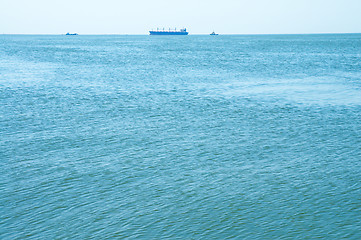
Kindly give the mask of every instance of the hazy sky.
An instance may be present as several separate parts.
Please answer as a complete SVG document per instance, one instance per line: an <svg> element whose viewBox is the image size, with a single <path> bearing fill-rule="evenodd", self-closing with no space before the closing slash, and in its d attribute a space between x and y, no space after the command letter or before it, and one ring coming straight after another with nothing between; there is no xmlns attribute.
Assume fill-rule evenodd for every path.
<svg viewBox="0 0 361 240"><path fill-rule="evenodd" d="M77 32L81 34L147 34L150 29L160 27L187 27L191 34L207 34L214 31L225 34L300 33L330 33L361 32L361 0L131 0L127 1L117 0L0 0L0 33L42 33L56 34L70 32Z"/></svg>

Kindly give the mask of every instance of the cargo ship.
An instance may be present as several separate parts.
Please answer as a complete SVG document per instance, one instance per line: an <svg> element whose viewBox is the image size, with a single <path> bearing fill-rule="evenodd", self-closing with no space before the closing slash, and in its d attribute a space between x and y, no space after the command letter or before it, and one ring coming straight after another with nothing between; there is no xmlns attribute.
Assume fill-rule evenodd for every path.
<svg viewBox="0 0 361 240"><path fill-rule="evenodd" d="M164 30L164 28L161 30L160 31L157 27L157 30L153 30L149 31L150 35L188 35L188 33L186 29L187 28L184 28L179 30L173 29L175 30L168 29L170 30Z"/></svg>

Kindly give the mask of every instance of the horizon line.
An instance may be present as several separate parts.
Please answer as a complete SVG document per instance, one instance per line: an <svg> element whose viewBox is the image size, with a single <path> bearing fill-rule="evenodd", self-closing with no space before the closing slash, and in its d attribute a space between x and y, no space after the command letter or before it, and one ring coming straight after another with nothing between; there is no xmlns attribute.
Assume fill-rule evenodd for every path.
<svg viewBox="0 0 361 240"><path fill-rule="evenodd" d="M311 35L332 34L361 34L361 32L322 32L302 33L224 33L216 32L220 35ZM143 36L150 35L147 33L83 33L75 32L79 35L76 36L83 35L90 35L88 36L95 35L138 35ZM66 35L66 33L3 33L0 35ZM189 35L208 35L211 33L189 33Z"/></svg>

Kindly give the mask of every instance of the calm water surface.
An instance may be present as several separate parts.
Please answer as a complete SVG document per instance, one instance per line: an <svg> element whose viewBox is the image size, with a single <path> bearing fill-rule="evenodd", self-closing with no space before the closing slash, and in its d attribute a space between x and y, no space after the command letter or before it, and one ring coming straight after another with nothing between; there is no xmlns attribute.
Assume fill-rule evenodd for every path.
<svg viewBox="0 0 361 240"><path fill-rule="evenodd" d="M0 239L194 239L361 239L361 34L344 35L197 36L42 36L0 35Z"/></svg>

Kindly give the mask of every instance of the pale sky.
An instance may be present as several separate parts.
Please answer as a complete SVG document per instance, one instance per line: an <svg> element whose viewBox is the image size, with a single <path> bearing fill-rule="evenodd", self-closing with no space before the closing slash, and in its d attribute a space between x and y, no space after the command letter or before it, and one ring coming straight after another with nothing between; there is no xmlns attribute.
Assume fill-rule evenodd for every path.
<svg viewBox="0 0 361 240"><path fill-rule="evenodd" d="M208 34L213 31L223 34L247 34L312 33L361 33L361 0L150 0L132 0L128 1L118 0L0 0L0 33L11 34L63 34L67 32L76 32L80 34L147 34L151 28L187 27L191 34Z"/></svg>

